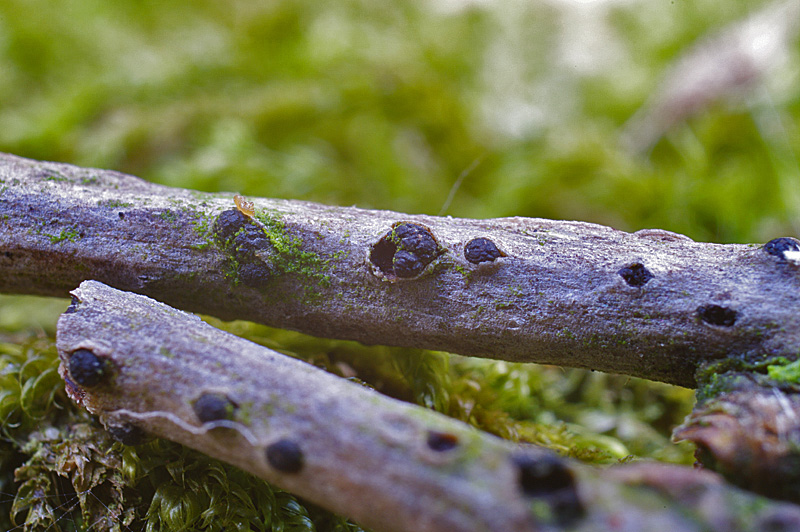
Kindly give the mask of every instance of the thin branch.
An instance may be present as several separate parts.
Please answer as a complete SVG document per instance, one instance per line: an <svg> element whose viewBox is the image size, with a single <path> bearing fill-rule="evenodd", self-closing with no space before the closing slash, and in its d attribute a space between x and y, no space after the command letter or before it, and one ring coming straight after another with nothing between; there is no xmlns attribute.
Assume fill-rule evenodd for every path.
<svg viewBox="0 0 800 532"><path fill-rule="evenodd" d="M516 446L432 411L383 396L365 387L336 377L310 365L213 328L195 317L139 295L122 292L89 280L74 291L74 303L59 320L57 342L69 395L102 420L114 437L135 445L145 431L174 440L230 463L378 531L415 532L661 530L676 532L702 530L759 531L765 528L787 530L800 528L800 507L769 501L725 485L713 473L672 466L642 463L600 470L566 460L539 449Z"/></svg>
<svg viewBox="0 0 800 532"><path fill-rule="evenodd" d="M588 368L692 386L699 363L731 354L757 356L795 356L800 350L800 246L795 239L777 239L764 246L699 243L665 230L643 230L632 234L589 223L520 218L469 220L327 206L295 201L253 198L254 219L236 210L232 194L209 194L155 185L124 174L0 155L0 292L64 296L83 280L94 279L124 290L149 295L174 306L227 319L244 319L324 337L357 340L363 343L418 347L475 356Z"/></svg>

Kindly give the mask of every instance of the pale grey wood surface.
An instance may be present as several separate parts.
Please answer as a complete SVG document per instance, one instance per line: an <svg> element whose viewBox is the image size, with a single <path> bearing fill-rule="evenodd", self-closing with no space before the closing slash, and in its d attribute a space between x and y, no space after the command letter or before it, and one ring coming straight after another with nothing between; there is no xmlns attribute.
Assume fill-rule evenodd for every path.
<svg viewBox="0 0 800 532"><path fill-rule="evenodd" d="M586 466L530 446L517 446L430 410L391 399L370 389L219 330L193 316L143 296L120 291L89 280L74 291L74 303L58 321L57 345L69 396L99 417L112 433L133 444L134 426L216 457L379 532L502 532L545 531L604 532L615 530L674 532L792 530L800 528L800 509L793 505L771 501L729 486L708 471L654 463L626 464L603 469ZM229 408L199 407L207 396L219 397ZM99 365L86 364L86 357Z"/></svg>
<svg viewBox="0 0 800 532"><path fill-rule="evenodd" d="M796 356L800 349L800 264L790 255L768 253L759 245L724 245L698 242L663 230L643 230L632 234L589 223L522 218L470 220L328 206L303 202L252 198L259 222L247 222L251 230L266 229L254 252L228 251L215 235L219 215L234 208L233 194L209 194L155 185L125 174L0 155L0 292L65 296L83 280L96 279L114 287L149 295L176 307L229 319L241 318L323 337L358 340L364 343L419 347L475 356L588 368L691 386L699 363L726 356ZM370 259L374 246L402 221L429 229L436 242L436 257L420 276L402 280L382 273ZM490 238L505 256L475 265L465 258L465 245L477 237ZM650 275L626 281L624 270L640 264Z"/></svg>

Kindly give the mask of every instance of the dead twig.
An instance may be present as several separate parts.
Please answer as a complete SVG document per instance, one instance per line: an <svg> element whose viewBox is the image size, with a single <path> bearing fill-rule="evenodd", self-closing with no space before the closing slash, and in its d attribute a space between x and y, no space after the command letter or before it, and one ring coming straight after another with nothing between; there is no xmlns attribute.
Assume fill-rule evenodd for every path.
<svg viewBox="0 0 800 532"><path fill-rule="evenodd" d="M594 224L522 218L473 220L414 215L257 198L237 211L232 194L209 194L154 185L124 174L1 155L0 164L0 292L63 296L85 279L95 279L121 289L149 295L180 308L228 319L240 318L323 337L358 340L364 343L419 347L476 356L589 368L693 387L699 364L731 355L754 357L796 356L800 349L800 244L793 238L776 239L764 246L700 243L664 230L644 230L631 234Z"/></svg>
<svg viewBox="0 0 800 532"><path fill-rule="evenodd" d="M128 444L137 444L145 431L177 441L232 464L378 531L466 532L479 531L575 531L640 530L677 532L707 530L745 531L790 530L800 528L800 508L770 501L725 485L713 473L665 465L641 463L600 470L562 459L540 449L520 447L480 432L440 414L388 398L366 388L214 328L193 316L142 296L122 292L89 280L74 291L74 302L59 321L57 338L61 368L70 396L100 418L114 436Z"/></svg>

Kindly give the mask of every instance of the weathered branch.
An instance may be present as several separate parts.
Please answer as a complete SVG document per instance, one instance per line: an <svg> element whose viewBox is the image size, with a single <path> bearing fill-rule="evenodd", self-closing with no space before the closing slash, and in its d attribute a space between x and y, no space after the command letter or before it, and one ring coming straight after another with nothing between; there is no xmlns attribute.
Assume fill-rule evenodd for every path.
<svg viewBox="0 0 800 532"><path fill-rule="evenodd" d="M379 531L534 531L667 530L674 532L703 530L758 531L768 528L786 530L800 528L800 507L772 502L726 486L713 473L657 464L636 464L601 470L564 460L542 450L518 447L437 413L388 398L366 388L214 328L194 317L142 296L121 292L90 280L74 291L74 303L59 320L57 343L69 395L103 420L113 435L127 443L136 443L141 429L185 444L228 462Z"/></svg>
<svg viewBox="0 0 800 532"><path fill-rule="evenodd" d="M229 319L240 318L324 337L359 340L363 343L421 347L477 356L590 368L692 386L698 363L732 354L754 356L796 356L800 349L800 247L795 239L777 239L766 246L703 244L664 230L643 230L632 234L588 223L521 218L466 220L327 206L297 201L254 199L254 219L234 209L233 195L201 193L155 185L124 174L0 155L0 292L63 296L85 279L95 279L121 289L153 296L177 307Z"/></svg>

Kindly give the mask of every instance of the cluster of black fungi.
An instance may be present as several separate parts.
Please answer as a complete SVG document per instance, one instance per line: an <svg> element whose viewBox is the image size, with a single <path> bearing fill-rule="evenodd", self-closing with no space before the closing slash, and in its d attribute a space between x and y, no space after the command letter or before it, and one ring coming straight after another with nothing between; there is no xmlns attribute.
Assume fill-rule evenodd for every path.
<svg viewBox="0 0 800 532"><path fill-rule="evenodd" d="M270 241L262 229L247 216L237 209L229 209L221 213L216 219L214 231L217 241L235 260L235 265L237 272L237 277L244 285L256 288L262 288L266 286L274 273L266 262L255 255L257 251L274 251Z"/></svg>

